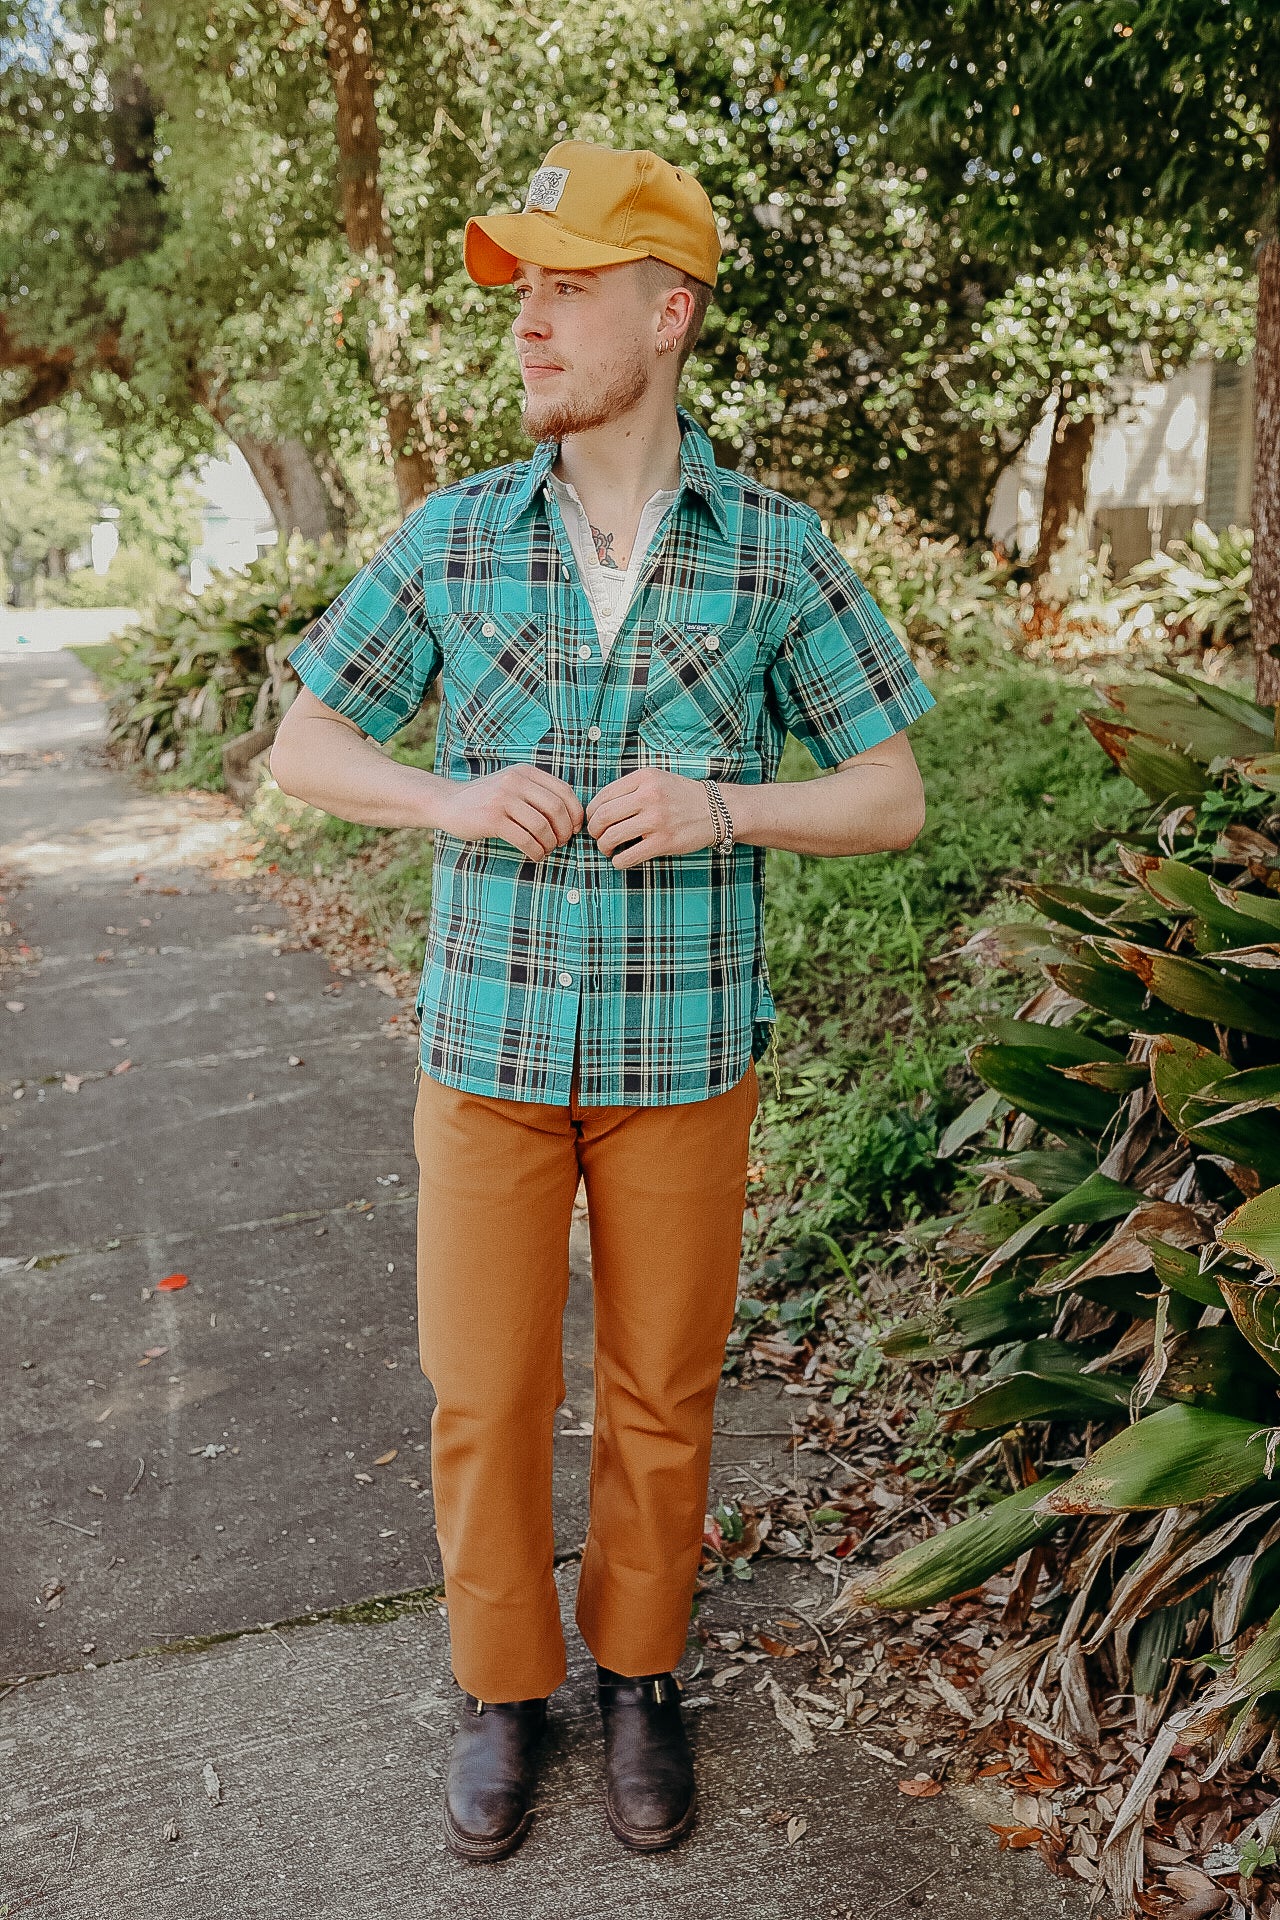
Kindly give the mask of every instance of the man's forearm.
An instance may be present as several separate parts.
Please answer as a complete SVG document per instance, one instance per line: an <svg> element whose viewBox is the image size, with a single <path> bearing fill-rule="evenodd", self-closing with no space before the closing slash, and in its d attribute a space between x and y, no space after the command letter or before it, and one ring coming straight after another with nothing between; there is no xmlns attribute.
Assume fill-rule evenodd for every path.
<svg viewBox="0 0 1280 1920"><path fill-rule="evenodd" d="M886 765L869 758L808 780L743 784L719 783L733 820L736 841L815 855L846 855L905 849L913 843L925 821L924 792L913 760Z"/></svg>
<svg viewBox="0 0 1280 1920"><path fill-rule="evenodd" d="M338 818L372 826L429 828L438 824L440 802L451 786L450 780L391 759L352 724L323 716L298 715L283 722L270 756L271 773L282 790Z"/></svg>

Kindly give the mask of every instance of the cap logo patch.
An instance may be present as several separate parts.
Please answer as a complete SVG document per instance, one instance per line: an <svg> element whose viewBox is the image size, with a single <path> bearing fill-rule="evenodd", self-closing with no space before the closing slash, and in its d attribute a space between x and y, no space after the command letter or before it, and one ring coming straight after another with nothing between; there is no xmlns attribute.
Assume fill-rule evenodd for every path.
<svg viewBox="0 0 1280 1920"><path fill-rule="evenodd" d="M552 212L557 208L569 176L569 170L565 168L543 167L534 172L529 183L524 212L536 210Z"/></svg>

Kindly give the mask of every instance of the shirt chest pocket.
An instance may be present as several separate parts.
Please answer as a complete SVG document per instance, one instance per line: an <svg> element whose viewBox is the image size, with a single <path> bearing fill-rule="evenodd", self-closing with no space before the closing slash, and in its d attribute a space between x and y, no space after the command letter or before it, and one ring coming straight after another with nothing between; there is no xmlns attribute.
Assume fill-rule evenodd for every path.
<svg viewBox="0 0 1280 1920"><path fill-rule="evenodd" d="M759 638L749 627L720 625L667 624L657 628L652 639L644 702L638 726L641 739L655 751L677 757L741 759L748 737L752 680L758 652Z"/></svg>
<svg viewBox="0 0 1280 1920"><path fill-rule="evenodd" d="M537 745L551 727L546 677L547 629L545 618L491 612L453 614L444 637L442 672L444 694L459 749L489 757Z"/></svg>

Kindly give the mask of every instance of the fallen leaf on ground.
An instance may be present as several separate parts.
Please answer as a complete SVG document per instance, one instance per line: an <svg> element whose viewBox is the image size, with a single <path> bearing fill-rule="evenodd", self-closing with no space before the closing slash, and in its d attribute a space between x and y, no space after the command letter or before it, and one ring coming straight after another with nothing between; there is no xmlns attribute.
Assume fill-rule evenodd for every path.
<svg viewBox="0 0 1280 1920"><path fill-rule="evenodd" d="M110 1071L112 1075L119 1075L128 1071L131 1067L132 1063L131 1059L125 1059L115 1064Z"/></svg>
<svg viewBox="0 0 1280 1920"><path fill-rule="evenodd" d="M916 1798L930 1798L939 1795L942 1791L941 1783L927 1775L919 1775L910 1779L900 1779L897 1783L898 1791L905 1795Z"/></svg>
<svg viewBox="0 0 1280 1920"><path fill-rule="evenodd" d="M1009 1850L1022 1850L1038 1846L1043 1837L1039 1828L1024 1826L1003 1826L988 1822L990 1828L998 1837L1000 1851Z"/></svg>
<svg viewBox="0 0 1280 1920"><path fill-rule="evenodd" d="M377 1466L383 1466L388 1464L396 1459L398 1452L398 1448L392 1448L376 1458L373 1464Z"/></svg>
<svg viewBox="0 0 1280 1920"><path fill-rule="evenodd" d="M203 1768L203 1780L207 1796L212 1805L221 1805L221 1782L213 1765L210 1761Z"/></svg>
<svg viewBox="0 0 1280 1920"><path fill-rule="evenodd" d="M772 1693L776 1717L792 1738L794 1750L798 1753L814 1752L816 1745L815 1736L806 1717L794 1704L775 1680L769 1675L768 1684Z"/></svg>
<svg viewBox="0 0 1280 1920"><path fill-rule="evenodd" d="M787 1828L787 1845L794 1845L808 1830L809 1823L804 1816L796 1815L789 1820Z"/></svg>
<svg viewBox="0 0 1280 1920"><path fill-rule="evenodd" d="M175 1291L189 1285L189 1277L181 1273L174 1273L167 1276L157 1283L154 1291Z"/></svg>

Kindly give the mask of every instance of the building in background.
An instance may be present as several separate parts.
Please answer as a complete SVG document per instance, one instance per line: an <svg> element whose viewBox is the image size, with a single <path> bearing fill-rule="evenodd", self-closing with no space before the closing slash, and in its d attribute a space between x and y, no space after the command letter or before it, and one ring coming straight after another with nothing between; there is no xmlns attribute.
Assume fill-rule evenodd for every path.
<svg viewBox="0 0 1280 1920"><path fill-rule="evenodd" d="M1090 459L1085 510L1090 544L1096 553L1103 541L1110 544L1112 577L1119 578L1136 563L1188 531L1197 518L1218 532L1230 525L1249 526L1253 460L1253 362L1228 362L1206 357L1166 381L1135 382L1115 414L1098 424ZM987 522L987 535L1026 557L1036 547L1053 416L1051 402L1022 451L999 478Z"/></svg>
<svg viewBox="0 0 1280 1920"><path fill-rule="evenodd" d="M279 537L265 500L241 452L232 444L223 458L204 457L198 464L197 485L203 498L201 539L190 558L190 590L201 594L215 572L248 566Z"/></svg>

